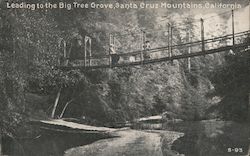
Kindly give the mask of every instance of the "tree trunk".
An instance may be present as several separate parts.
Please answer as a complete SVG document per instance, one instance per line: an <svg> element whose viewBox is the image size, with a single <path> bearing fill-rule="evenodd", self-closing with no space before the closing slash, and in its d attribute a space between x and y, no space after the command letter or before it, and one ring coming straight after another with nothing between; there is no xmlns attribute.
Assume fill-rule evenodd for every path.
<svg viewBox="0 0 250 156"><path fill-rule="evenodd" d="M53 108L51 116L51 118L54 118L56 110L59 100L61 92L61 88L60 88L57 94Z"/></svg>
<svg viewBox="0 0 250 156"><path fill-rule="evenodd" d="M66 103L60 115L60 118L62 118L64 114L66 109L71 102L75 100L73 99L72 99Z"/></svg>

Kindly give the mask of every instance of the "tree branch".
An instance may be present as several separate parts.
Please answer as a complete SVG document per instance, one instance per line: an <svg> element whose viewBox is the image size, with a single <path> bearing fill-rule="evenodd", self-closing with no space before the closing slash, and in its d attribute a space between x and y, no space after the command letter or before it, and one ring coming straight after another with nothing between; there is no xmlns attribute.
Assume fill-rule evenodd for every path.
<svg viewBox="0 0 250 156"><path fill-rule="evenodd" d="M51 118L54 118L56 110L59 100L61 93L62 88L60 88L57 94L54 105L51 116Z"/></svg>

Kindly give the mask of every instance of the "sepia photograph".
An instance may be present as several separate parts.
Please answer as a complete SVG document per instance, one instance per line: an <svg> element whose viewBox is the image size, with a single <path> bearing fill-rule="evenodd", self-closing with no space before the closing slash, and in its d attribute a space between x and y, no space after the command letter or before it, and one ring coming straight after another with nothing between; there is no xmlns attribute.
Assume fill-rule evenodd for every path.
<svg viewBox="0 0 250 156"><path fill-rule="evenodd" d="M0 0L0 156L250 156L250 0L245 0Z"/></svg>

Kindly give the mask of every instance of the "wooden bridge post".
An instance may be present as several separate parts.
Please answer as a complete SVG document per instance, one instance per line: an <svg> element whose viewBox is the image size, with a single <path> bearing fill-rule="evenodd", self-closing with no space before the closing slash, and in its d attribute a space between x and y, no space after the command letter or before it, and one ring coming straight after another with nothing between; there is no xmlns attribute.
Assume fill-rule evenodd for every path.
<svg viewBox="0 0 250 156"><path fill-rule="evenodd" d="M141 36L140 34L141 38L141 49L144 49L144 45L146 40L146 32L143 30L141 30Z"/></svg>
<svg viewBox="0 0 250 156"><path fill-rule="evenodd" d="M232 10L232 35L233 43L231 44L235 45L235 37L234 24L234 10Z"/></svg>
<svg viewBox="0 0 250 156"><path fill-rule="evenodd" d="M142 49L140 53L141 64L143 64L144 59L143 54L145 52L145 48L146 36L146 32L142 30L141 31L141 39L142 45L141 49Z"/></svg>
<svg viewBox="0 0 250 156"><path fill-rule="evenodd" d="M84 47L85 52L85 63L86 61L87 60L86 55L87 57L87 51L89 52L88 55L89 53L88 57L88 63L90 67L91 65L91 55L92 57L91 50L91 46L92 42L91 44L91 38L89 36L85 36L85 49ZM86 67L86 63L85 64L85 68Z"/></svg>
<svg viewBox="0 0 250 156"><path fill-rule="evenodd" d="M84 67L86 67L87 61L87 53L86 40L86 35L85 37L85 41L84 54Z"/></svg>
<svg viewBox="0 0 250 156"><path fill-rule="evenodd" d="M92 41L90 37L89 44L90 44L89 47L89 66L91 66L91 62L92 52Z"/></svg>
<svg viewBox="0 0 250 156"><path fill-rule="evenodd" d="M112 67L112 61L111 48L114 47L114 36L111 34L110 33L109 40L109 64L111 69Z"/></svg>
<svg viewBox="0 0 250 156"><path fill-rule="evenodd" d="M206 51L205 50L205 46L204 37L204 21L201 17L200 21L201 19L201 34L202 48L202 52Z"/></svg>
<svg viewBox="0 0 250 156"><path fill-rule="evenodd" d="M170 59L172 56L172 51L173 47L172 49L173 43L173 27L171 25L170 30Z"/></svg>
<svg viewBox="0 0 250 156"><path fill-rule="evenodd" d="M168 54L170 58L170 24L169 22L168 25L168 52L169 54Z"/></svg>
<svg viewBox="0 0 250 156"><path fill-rule="evenodd" d="M67 55L66 52L66 41L64 39L63 44L63 55L66 60Z"/></svg>
<svg viewBox="0 0 250 156"><path fill-rule="evenodd" d="M192 58L188 57L188 68L189 74L191 71L191 59ZM191 34L189 29L188 34L188 43L192 42L191 38L190 35L191 37L190 33ZM188 54L192 53L191 52L191 47L189 44L188 49Z"/></svg>
<svg viewBox="0 0 250 156"><path fill-rule="evenodd" d="M64 39L63 44L63 56L64 62L63 60L64 64L65 65L67 66L68 64L67 51L66 49L67 45L66 41Z"/></svg>

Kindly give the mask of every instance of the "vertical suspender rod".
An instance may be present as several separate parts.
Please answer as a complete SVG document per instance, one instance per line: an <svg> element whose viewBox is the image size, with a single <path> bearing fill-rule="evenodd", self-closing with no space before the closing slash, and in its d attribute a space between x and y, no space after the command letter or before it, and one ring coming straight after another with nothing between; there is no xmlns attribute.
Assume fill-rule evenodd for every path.
<svg viewBox="0 0 250 156"><path fill-rule="evenodd" d="M85 40L84 53L84 67L86 67L87 63L87 37L85 35Z"/></svg>
<svg viewBox="0 0 250 156"><path fill-rule="evenodd" d="M144 48L146 40L146 35L145 31L141 30L142 46L142 49L140 55L141 60L141 64L143 64L144 59L143 54L144 51L145 53L145 48Z"/></svg>
<svg viewBox="0 0 250 156"><path fill-rule="evenodd" d="M87 62L87 55L88 53L88 66L91 66L91 58L92 54L91 53L92 51L91 50L92 46L91 39L89 36L85 36L85 44L84 42L85 46L85 61L86 62ZM85 67L86 65L86 63L85 63Z"/></svg>
<svg viewBox="0 0 250 156"><path fill-rule="evenodd" d="M202 48L202 52L206 51L205 50L205 46L204 37L204 21L201 17L200 22L201 20L201 34Z"/></svg>
<svg viewBox="0 0 250 156"><path fill-rule="evenodd" d="M189 74L191 71L191 59L192 58L188 57L188 68ZM191 39L191 34L189 29L188 31L188 43L192 42ZM189 44L188 50L188 54L192 53L191 52L191 47Z"/></svg>
<svg viewBox="0 0 250 156"><path fill-rule="evenodd" d="M171 57L170 50L170 23L168 23L168 53L169 57Z"/></svg>
<svg viewBox="0 0 250 156"><path fill-rule="evenodd" d="M171 25L170 30L170 57L172 57L172 54L173 50L172 52L173 40L173 27Z"/></svg>
<svg viewBox="0 0 250 156"><path fill-rule="evenodd" d="M111 69L112 65L112 59L111 48L115 48L114 45L115 47L114 42L114 35L110 34L109 39L109 64Z"/></svg>
<svg viewBox="0 0 250 156"><path fill-rule="evenodd" d="M67 65L67 59L68 61L66 48L67 44L66 46L66 42L67 41L63 40L63 61L64 65Z"/></svg>
<svg viewBox="0 0 250 156"><path fill-rule="evenodd" d="M231 44L235 45L235 36L234 23L234 10L232 10L232 37L233 43Z"/></svg>

